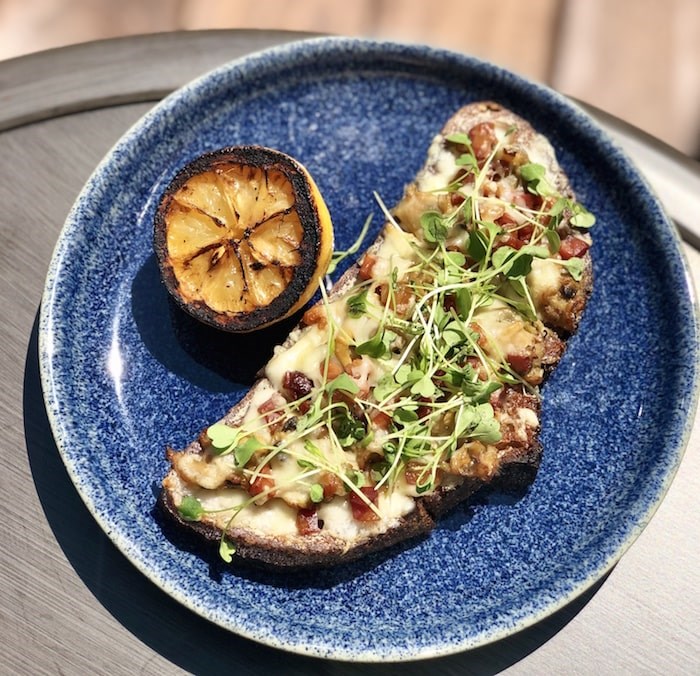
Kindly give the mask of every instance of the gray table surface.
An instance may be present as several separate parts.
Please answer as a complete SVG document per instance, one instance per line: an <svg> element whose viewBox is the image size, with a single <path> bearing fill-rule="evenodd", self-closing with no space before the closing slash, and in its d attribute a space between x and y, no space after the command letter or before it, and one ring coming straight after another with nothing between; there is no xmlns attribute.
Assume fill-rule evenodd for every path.
<svg viewBox="0 0 700 676"><path fill-rule="evenodd" d="M696 420L679 473L653 520L608 576L587 593L542 623L493 645L429 662L382 665L365 665L322 661L286 653L240 638L212 625L175 602L134 569L94 522L68 478L53 440L42 398L37 351L37 316L47 265L67 212L94 167L124 131L166 93L211 68L250 51L301 36L289 32L213 31L166 34L106 41L45 52L0 63L0 348L0 428L2 437L0 491L4 514L0 524L0 674L135 674L224 673L421 674L428 670L448 674L543 674L681 674L700 673L700 427ZM637 163L677 222L686 242L683 247L693 279L700 279L700 171L697 164L599 111L592 111Z"/></svg>

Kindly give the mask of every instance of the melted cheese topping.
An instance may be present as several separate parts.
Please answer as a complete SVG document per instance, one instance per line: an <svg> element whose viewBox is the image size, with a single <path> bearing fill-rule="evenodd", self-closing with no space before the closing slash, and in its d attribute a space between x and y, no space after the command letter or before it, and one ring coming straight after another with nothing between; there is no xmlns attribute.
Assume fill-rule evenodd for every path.
<svg viewBox="0 0 700 676"><path fill-rule="evenodd" d="M475 314L475 320L482 330L487 342L485 349L488 354L499 360L509 355L529 353L541 337L529 330L531 325L525 322L521 317L502 301L496 299L492 304Z"/></svg>
<svg viewBox="0 0 700 676"><path fill-rule="evenodd" d="M284 374L289 371L299 371L310 377L316 387L320 386L323 380L323 369L329 350L327 329L314 324L301 329L290 347L277 349L265 369L265 376L279 392L283 389ZM384 309L377 294L367 294L368 311L359 317L349 317L345 295L328 303L327 314L337 329L337 335L350 344L359 344L369 340L377 331L380 317ZM376 254L376 261L372 276L377 282L387 281L395 270L400 280L407 270L416 263L415 251L412 246L416 239L392 225L388 224L384 231L384 238ZM351 373L362 389L375 386L380 377L393 368L392 360L380 362L364 357Z"/></svg>
<svg viewBox="0 0 700 676"><path fill-rule="evenodd" d="M438 190L443 190L445 186L449 184L459 170L454 153L445 147L443 136L436 136L433 140L428 152L427 163L429 170L422 172L417 179L417 186L419 191L428 193Z"/></svg>
<svg viewBox="0 0 700 676"><path fill-rule="evenodd" d="M328 349L326 332L308 326L299 335L298 339L289 347L284 349L280 348L276 350L272 358L265 368L265 376L276 390L281 392L283 388L284 374L289 371L299 371L305 374L314 381L317 387L322 383L321 367L325 360Z"/></svg>

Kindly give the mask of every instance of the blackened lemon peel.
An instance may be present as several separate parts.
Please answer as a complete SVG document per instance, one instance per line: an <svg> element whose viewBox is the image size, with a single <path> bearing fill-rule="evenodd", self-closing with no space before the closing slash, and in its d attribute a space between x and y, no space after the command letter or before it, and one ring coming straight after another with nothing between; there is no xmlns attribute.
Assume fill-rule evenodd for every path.
<svg viewBox="0 0 700 676"><path fill-rule="evenodd" d="M236 146L224 148L199 156L181 169L167 187L157 209L154 222L154 248L164 284L179 306L198 320L228 332L250 332L283 320L301 309L314 295L330 263L333 249L333 229L329 211L314 180L302 164L282 152L260 146Z"/></svg>

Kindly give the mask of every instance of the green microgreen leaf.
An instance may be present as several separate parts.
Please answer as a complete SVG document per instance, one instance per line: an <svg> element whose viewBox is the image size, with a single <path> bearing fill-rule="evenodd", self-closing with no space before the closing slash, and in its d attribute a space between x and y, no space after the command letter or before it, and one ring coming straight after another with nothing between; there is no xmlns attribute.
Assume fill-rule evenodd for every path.
<svg viewBox="0 0 700 676"><path fill-rule="evenodd" d="M414 422L418 420L417 405L410 404L396 409L393 414L393 419L397 422L405 424Z"/></svg>
<svg viewBox="0 0 700 676"><path fill-rule="evenodd" d="M455 251L446 251L444 254L443 259L446 266L458 268L459 272L463 273L462 269L466 262L466 257L462 253Z"/></svg>
<svg viewBox="0 0 700 676"><path fill-rule="evenodd" d="M206 433L212 443L212 449L215 454L222 454L231 451L233 447L237 442L241 432L239 429L234 429L223 423L216 423L208 428Z"/></svg>
<svg viewBox="0 0 700 676"><path fill-rule="evenodd" d="M435 305L433 309L433 320L434 324L438 329L442 330L452 317L450 312L444 308L444 302ZM456 283L456 279L455 281L446 283ZM442 299L444 301L446 297Z"/></svg>
<svg viewBox="0 0 700 676"><path fill-rule="evenodd" d="M549 228L545 232L545 234L549 247L550 252L552 255L557 253L559 251L561 243L561 239L557 231Z"/></svg>
<svg viewBox="0 0 700 676"><path fill-rule="evenodd" d="M374 389L374 396L377 401L383 401L390 398L401 386L397 383L391 374L387 374L381 377Z"/></svg>
<svg viewBox="0 0 700 676"><path fill-rule="evenodd" d="M492 257L493 264L497 268L503 267L503 272L507 278L514 278L523 277L530 273L532 259L532 255L528 253L524 253L522 249L518 251L509 246L502 246L495 251Z"/></svg>
<svg viewBox="0 0 700 676"><path fill-rule="evenodd" d="M560 196L554 203L550 209L548 214L553 217L559 217L569 205L571 201L566 198Z"/></svg>
<svg viewBox="0 0 700 676"><path fill-rule="evenodd" d="M478 161L474 153L472 142L468 134L462 132L458 132L449 135L446 137L447 141L466 147L467 152L461 154L456 158L455 163L458 166L464 167L468 169L468 173L472 172L476 173L479 169Z"/></svg>
<svg viewBox="0 0 700 676"><path fill-rule="evenodd" d="M460 345L466 342L467 339L463 323L459 321L453 321L446 325L442 332L441 337L449 347L454 347Z"/></svg>
<svg viewBox="0 0 700 676"><path fill-rule="evenodd" d="M415 486L417 494L421 494L427 492L432 489L433 485L433 481L430 479L421 481L420 479L416 482Z"/></svg>
<svg viewBox="0 0 700 676"><path fill-rule="evenodd" d="M306 439L304 443L304 448L309 455L315 456L320 459L323 459L323 454L321 450L312 440Z"/></svg>
<svg viewBox="0 0 700 676"><path fill-rule="evenodd" d="M366 355L373 358L380 358L384 356L387 350L384 340L383 331L379 330L371 339L360 344L355 347L356 352L361 355Z"/></svg>
<svg viewBox="0 0 700 676"><path fill-rule="evenodd" d="M459 411L455 423L454 438L457 439L463 437L480 440L489 443L494 443L500 440L501 436L500 431L500 426L494 415L493 407L488 403L482 403L474 406L464 406Z"/></svg>
<svg viewBox="0 0 700 676"><path fill-rule="evenodd" d="M469 378L463 378L460 384L462 393L467 397L478 404L487 402L491 394L501 388L502 384L498 381L490 380L483 381L477 378L473 379Z"/></svg>
<svg viewBox="0 0 700 676"><path fill-rule="evenodd" d="M539 180L545 177L546 169L543 165L536 163L527 163L520 166L519 170L522 180L527 183Z"/></svg>
<svg viewBox="0 0 700 676"><path fill-rule="evenodd" d="M471 140L468 134L463 132L456 132L450 134L446 136L446 140L453 143L471 148L472 144Z"/></svg>
<svg viewBox="0 0 700 676"><path fill-rule="evenodd" d="M205 510L204 509L200 501L196 497L189 495L185 495L182 499L177 509L182 518L188 521L199 521Z"/></svg>
<svg viewBox="0 0 700 676"><path fill-rule="evenodd" d="M456 369L447 369L441 377L442 382L455 387L460 387L464 380L464 374Z"/></svg>
<svg viewBox="0 0 700 676"><path fill-rule="evenodd" d="M326 392L330 395L339 390L354 395L359 392L359 387L356 381L347 373L343 372L326 385Z"/></svg>
<svg viewBox="0 0 700 676"><path fill-rule="evenodd" d="M525 245L519 250L521 254L526 254L536 258L545 259L549 258L550 254L550 250L547 246L537 245Z"/></svg>
<svg viewBox="0 0 700 676"><path fill-rule="evenodd" d="M485 259L487 251L488 243L484 238L483 234L477 230L470 233L467 248L469 255L475 260L479 262Z"/></svg>
<svg viewBox="0 0 700 676"><path fill-rule="evenodd" d="M225 538L221 538L219 546L219 556L227 563L232 563L232 558L236 551L236 547L234 543Z"/></svg>
<svg viewBox="0 0 700 676"><path fill-rule="evenodd" d="M410 380L413 373L418 373L419 378L422 374L421 372L417 372L408 364L403 363L396 371L394 377L396 382L400 384L404 384Z"/></svg>
<svg viewBox="0 0 700 676"><path fill-rule="evenodd" d="M510 267L505 272L506 276L510 278L515 278L524 277L531 272L532 256L528 254L521 254L513 257Z"/></svg>
<svg viewBox="0 0 700 676"><path fill-rule="evenodd" d="M454 161L457 166L465 167L471 171L477 171L479 167L477 159L474 154L470 153L463 153Z"/></svg>
<svg viewBox="0 0 700 676"><path fill-rule="evenodd" d="M318 483L311 484L309 491L309 497L313 503L319 503L323 501L324 497L324 490L322 485Z"/></svg>
<svg viewBox="0 0 700 676"><path fill-rule="evenodd" d="M570 224L575 227L585 229L591 228L596 222L595 216L581 205L577 203L574 210L574 214L570 219Z"/></svg>
<svg viewBox="0 0 700 676"><path fill-rule="evenodd" d="M348 479L352 484L358 488L364 487L365 483L365 477L363 471L353 469L349 469L346 475Z"/></svg>
<svg viewBox="0 0 700 676"><path fill-rule="evenodd" d="M505 265L515 254L516 250L510 246L501 246L495 250L492 256L492 260L494 267L499 268Z"/></svg>
<svg viewBox="0 0 700 676"><path fill-rule="evenodd" d="M245 439L242 443L237 445L234 451L234 455L236 463L239 467L245 467L257 450L258 451L265 446L254 437L252 436Z"/></svg>
<svg viewBox="0 0 700 676"><path fill-rule="evenodd" d="M392 440L388 440L382 444L382 451L387 462L393 463L399 451L399 447L396 441Z"/></svg>
<svg viewBox="0 0 700 676"><path fill-rule="evenodd" d="M560 261L560 262L567 270L568 272L574 280L578 281L582 278L585 268L585 264L582 258L575 257L569 258L571 259Z"/></svg>
<svg viewBox="0 0 700 676"><path fill-rule="evenodd" d="M335 408L333 418L333 426L336 436L341 447L346 448L365 441L368 436L367 426L363 420L359 419L352 415L347 406L343 405Z"/></svg>
<svg viewBox="0 0 700 676"><path fill-rule="evenodd" d="M436 243L445 241L448 232L448 228L441 213L433 211L428 211L421 215L420 222L424 237L427 242Z"/></svg>
<svg viewBox="0 0 700 676"><path fill-rule="evenodd" d="M492 242L496 236L502 232L502 228L497 224L493 222L489 221L480 221L480 226L487 234L489 241Z"/></svg>
<svg viewBox="0 0 700 676"><path fill-rule="evenodd" d="M412 385L410 390L411 394L428 398L435 396L437 392L437 388L431 378L426 374Z"/></svg>
<svg viewBox="0 0 700 676"><path fill-rule="evenodd" d="M542 196L554 195L554 190L546 178L546 169L543 165L535 163L528 163L523 165L519 168L519 172L522 179L526 184L529 191Z"/></svg>
<svg viewBox="0 0 700 676"><path fill-rule="evenodd" d="M365 314L367 307L367 301L368 289L364 289L358 293L349 297L346 301L346 305L349 317L358 318Z"/></svg>
<svg viewBox="0 0 700 676"><path fill-rule="evenodd" d="M458 289L455 293L455 305L457 313L460 319L465 320L468 318L472 307L472 295L470 291L466 286Z"/></svg>

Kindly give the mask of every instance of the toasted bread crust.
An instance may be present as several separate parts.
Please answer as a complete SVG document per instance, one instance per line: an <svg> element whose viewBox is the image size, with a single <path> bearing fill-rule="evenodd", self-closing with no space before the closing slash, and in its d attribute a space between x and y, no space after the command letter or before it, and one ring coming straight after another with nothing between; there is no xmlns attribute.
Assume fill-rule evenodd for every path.
<svg viewBox="0 0 700 676"><path fill-rule="evenodd" d="M236 543L236 560L271 569L287 570L334 565L358 559L372 552L385 549L399 543L427 535L436 526L436 520L489 484L505 491L520 491L533 480L539 467L542 449L536 437L528 444L517 447L510 451L495 478L481 479L466 476L461 483L415 499L415 509L380 533L349 541L320 532L316 534L279 537L263 536L253 530L231 526L225 534ZM549 302L543 317L544 324L558 343L544 364L545 376L556 367L565 346L566 339L576 331L591 292L593 280L590 253L586 252L584 257L585 267L581 279L576 282L569 277L564 278L559 293L563 302ZM465 132L477 124L498 119L510 124L518 124L518 141L526 147L536 138L542 139L525 121L493 102L467 105L452 116L440 133L443 137L456 132ZM164 514L180 527L195 533L203 542L218 543L222 535L218 527L204 521L186 521L176 507L176 498L183 481L172 469L166 476L158 505ZM560 194L574 197L567 178L558 165L549 144L542 146L539 161L547 164L556 178L555 188ZM265 386L262 378L242 400L225 415L222 421L233 425L243 419L257 388ZM332 289L331 297L340 295L355 282L360 267L356 264L348 270ZM198 454L204 451L197 439L183 451ZM294 330L282 347L293 344L299 329ZM429 159L417 180L432 169ZM375 242L371 248L377 249L381 242Z"/></svg>

